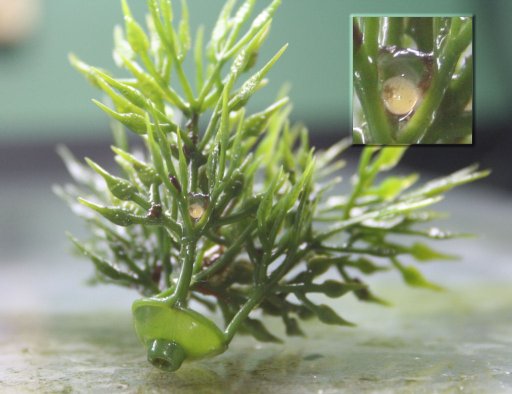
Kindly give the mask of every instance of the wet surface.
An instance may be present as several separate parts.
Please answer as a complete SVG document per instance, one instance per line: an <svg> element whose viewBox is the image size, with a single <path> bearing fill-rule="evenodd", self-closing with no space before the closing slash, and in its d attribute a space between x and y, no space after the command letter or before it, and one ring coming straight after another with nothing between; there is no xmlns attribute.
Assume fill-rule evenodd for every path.
<svg viewBox="0 0 512 394"><path fill-rule="evenodd" d="M424 393L439 392L503 393L512 391L512 288L491 286L479 288L460 288L449 292L432 294L424 291L384 291L392 301L400 304L391 309L360 305L349 300L336 303L339 310L359 322L358 328L343 328L313 324L306 325L307 338L287 339L283 345L260 344L246 337L237 337L226 353L211 359L187 363L176 373L161 372L146 363L143 347L138 343L128 314L112 313L60 314L52 316L3 315L0 344L0 380L3 392L26 392L49 393L63 392L206 393L243 392L250 393L276 392L293 393L375 392Z"/></svg>
<svg viewBox="0 0 512 394"><path fill-rule="evenodd" d="M438 223L439 227L458 231L479 233L479 238L435 242L435 247L445 253L461 255L461 261L424 264L420 267L427 277L447 289L443 292L411 289L403 285L396 273L385 273L369 280L374 293L394 304L389 308L356 302L350 295L345 299L329 301L342 316L358 325L354 328L321 325L312 323L305 325L306 338L285 338L280 322L270 320L270 329L286 341L281 345L258 343L247 337L237 336L227 352L214 358L185 364L177 373L160 372L145 361L145 349L137 341L131 320L130 307L137 293L110 286L88 287L83 284L92 271L91 265L70 255L64 232L68 228L80 237L81 233L77 222L63 204L51 195L48 181L43 179L39 183L8 185L0 190L3 209L0 225L0 393L69 393L73 392L122 393L340 393L512 393L512 248L509 229L512 216L511 197L470 185L453 193L437 208L451 212L452 219ZM23 221L19 220L19 210L14 207L23 207Z"/></svg>

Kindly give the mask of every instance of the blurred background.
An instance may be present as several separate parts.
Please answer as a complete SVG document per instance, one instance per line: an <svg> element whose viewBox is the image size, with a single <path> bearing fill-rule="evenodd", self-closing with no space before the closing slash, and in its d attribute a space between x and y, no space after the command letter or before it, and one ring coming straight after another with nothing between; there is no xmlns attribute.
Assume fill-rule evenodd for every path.
<svg viewBox="0 0 512 394"><path fill-rule="evenodd" d="M411 4L402 0L389 0L384 3L376 0L354 1L324 0L317 2L310 0L285 1L276 17L273 31L260 59L267 59L285 42L291 43L288 51L269 76L273 83L255 96L252 107L256 109L263 108L275 95L280 86L288 81L292 87L291 96L295 107L293 118L309 125L314 144L325 146L350 134L350 47L349 14L354 13L377 13L474 14L476 35L474 44L476 61L475 91L476 142L474 147L443 147L438 150L416 147L406 160L412 165L421 165L433 170L452 168L475 161L494 168L494 176L488 181L502 188L512 188L512 173L501 166L512 140L507 128L511 118L508 108L512 97L509 74L512 63L512 52L508 38L512 32L507 19L512 12L512 2L505 0L435 0ZM41 171L62 175L62 167L53 151L56 143L63 142L80 151L106 147L110 137L107 116L90 103L90 98L101 98L101 93L95 90L68 64L67 55L72 51L87 62L116 72L111 54L113 25L123 23L119 2L115 0L0 0L0 173L1 177L29 176L35 166ZM223 1L195 0L190 2L193 30L201 23L210 28ZM146 6L144 1L132 1L133 12L140 20L144 18Z"/></svg>
<svg viewBox="0 0 512 394"><path fill-rule="evenodd" d="M92 97L102 99L102 94L91 86L68 63L67 56L72 51L88 63L116 72L112 57L112 33L114 25L123 23L120 2L115 0L0 0L0 252L2 269L19 269L19 262L42 259L50 264L52 259L68 262L68 246L63 233L65 229L80 229L79 222L51 190L52 183L66 183L69 179L54 147L60 143L68 145L79 159L86 155L107 166L112 163L109 147L111 139L108 117L89 101ZM350 135L351 120L350 103L350 14L475 14L475 146L412 147L405 158L403 167L421 171L431 176L452 171L475 162L494 170L492 176L467 190L484 190L507 201L512 191L512 175L509 152L512 143L510 102L512 98L510 75L512 56L509 38L512 32L508 18L512 13L512 2L505 0L480 1L474 0L433 0L412 5L402 0L339 1L285 0L274 21L272 34L260 57L260 63L269 58L286 42L290 43L289 50L268 76L273 83L256 95L251 105L254 111L265 107L284 83L291 83L291 96L294 106L293 119L308 124L313 144L321 148ZM223 0L190 0L193 33L200 23L211 29ZM146 1L131 1L132 11L140 22L146 14ZM360 149L349 149L348 158L355 159ZM48 267L39 265L42 275ZM266 2L257 4L261 9Z"/></svg>

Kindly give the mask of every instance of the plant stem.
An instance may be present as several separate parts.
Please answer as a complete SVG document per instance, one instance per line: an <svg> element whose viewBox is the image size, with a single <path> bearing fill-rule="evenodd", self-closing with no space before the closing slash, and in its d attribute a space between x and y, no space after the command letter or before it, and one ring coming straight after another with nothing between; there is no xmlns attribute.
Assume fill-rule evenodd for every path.
<svg viewBox="0 0 512 394"><path fill-rule="evenodd" d="M253 293L249 299L236 314L232 319L228 325L224 333L225 337L226 343L229 344L238 330L240 326L250 313L263 299L267 290L267 286L262 286L254 288Z"/></svg>
<svg viewBox="0 0 512 394"><path fill-rule="evenodd" d="M359 99L368 125L368 129L371 139L370 143L389 144L394 143L390 124L379 94L379 87L377 64L368 54L366 46L364 42L354 42L354 86ZM354 22L354 38L361 37L361 33L355 21Z"/></svg>
<svg viewBox="0 0 512 394"><path fill-rule="evenodd" d="M443 100L440 105L440 110L435 120L425 135L423 142L429 144L434 143L439 139L443 132L450 130L455 126L456 130L461 130L463 123L467 129L469 134L471 132L472 122L471 120L472 116L472 111L465 112L465 107L471 99L473 94L473 57L469 55L458 75L454 78L444 96Z"/></svg>
<svg viewBox="0 0 512 394"><path fill-rule="evenodd" d="M182 246L180 254L180 258L182 261L182 269L179 277L177 286L169 301L171 305L179 304L179 305L184 303L188 295L188 293L191 282L196 254L197 236L193 235L189 238L183 240Z"/></svg>
<svg viewBox="0 0 512 394"><path fill-rule="evenodd" d="M458 61L462 53L467 47L471 41L472 37L472 23L468 20L460 30L459 34L456 34L451 31L446 38L448 40L439 55L437 60L438 64L438 69L432 80L431 85L422 103L405 128L398 136L398 142L403 144L412 143L420 143L423 137L434 120L436 112L448 87Z"/></svg>
<svg viewBox="0 0 512 394"><path fill-rule="evenodd" d="M458 74L453 79L443 99L441 107L444 116L450 116L450 114L459 113L463 111L468 103L472 98L473 94L473 55L466 57L464 64Z"/></svg>
<svg viewBox="0 0 512 394"><path fill-rule="evenodd" d="M231 341L233 337L238 330L240 326L250 313L267 295L272 293L272 289L288 272L294 264L302 258L309 252L308 248L305 248L298 253L295 251L290 251L290 253L279 267L272 274L268 280L264 285L257 285L255 286L252 294L249 299L236 314L230 322L225 331L225 335L227 343Z"/></svg>
<svg viewBox="0 0 512 394"><path fill-rule="evenodd" d="M424 143L433 144L437 142L442 143L456 143L455 141L459 140L470 134L471 136L473 121L473 117L471 112L463 112L457 117L444 118L442 122L435 122L430 128L428 133L422 141Z"/></svg>
<svg viewBox="0 0 512 394"><path fill-rule="evenodd" d="M353 189L347 202L343 213L342 220L346 220L350 217L350 213L366 182L366 168L371 158L373 151L369 149L365 149L362 154L359 165L358 172L357 182Z"/></svg>
<svg viewBox="0 0 512 394"><path fill-rule="evenodd" d="M400 17L387 17L383 19L385 28L384 33L384 46L392 46L401 47L401 39L403 32L404 18Z"/></svg>
<svg viewBox="0 0 512 394"><path fill-rule="evenodd" d="M213 265L207 269L198 273L194 279L195 283L210 277L224 268L227 264L231 263L236 256L240 251L248 238L255 229L257 225L254 220L231 245L223 254L221 258Z"/></svg>
<svg viewBox="0 0 512 394"><path fill-rule="evenodd" d="M376 63L379 49L379 41L380 17L366 17L364 20L364 24L363 41L366 46L368 54L372 59L374 63Z"/></svg>
<svg viewBox="0 0 512 394"><path fill-rule="evenodd" d="M200 93L197 101L199 109L202 109L204 106L204 101L207 96L210 92L214 84L216 79L219 78L222 68L227 60L220 59L215 66L203 87Z"/></svg>
<svg viewBox="0 0 512 394"><path fill-rule="evenodd" d="M433 17L410 17L408 20L408 31L409 33L416 43L418 50L424 53L431 53L433 49L434 42L433 37Z"/></svg>

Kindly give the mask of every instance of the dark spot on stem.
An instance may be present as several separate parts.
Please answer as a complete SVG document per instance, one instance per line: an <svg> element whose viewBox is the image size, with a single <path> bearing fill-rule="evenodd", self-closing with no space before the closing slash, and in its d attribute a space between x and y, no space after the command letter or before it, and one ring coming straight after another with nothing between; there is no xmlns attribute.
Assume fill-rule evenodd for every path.
<svg viewBox="0 0 512 394"><path fill-rule="evenodd" d="M153 282L158 285L160 281L162 272L162 266L159 264L155 266L152 273L151 272L151 277Z"/></svg>
<svg viewBox="0 0 512 394"><path fill-rule="evenodd" d="M182 191L182 190L181 186L179 182L175 176L170 175L169 178L169 179L171 183L180 194Z"/></svg>
<svg viewBox="0 0 512 394"><path fill-rule="evenodd" d="M203 261L203 268L207 268L214 264L221 256L220 252L215 254L204 258Z"/></svg>
<svg viewBox="0 0 512 394"><path fill-rule="evenodd" d="M153 204L148 211L147 216L147 217L152 218L160 218L162 213L162 206L159 204Z"/></svg>
<svg viewBox="0 0 512 394"><path fill-rule="evenodd" d="M418 86L423 92L427 91L430 86L432 78L434 71L434 58L431 54L430 56L427 56L421 57L426 69L426 74L425 72L424 77L420 82Z"/></svg>
<svg viewBox="0 0 512 394"><path fill-rule="evenodd" d="M357 51L361 46L363 41L363 37L358 25L354 22L353 27L353 40L354 50Z"/></svg>

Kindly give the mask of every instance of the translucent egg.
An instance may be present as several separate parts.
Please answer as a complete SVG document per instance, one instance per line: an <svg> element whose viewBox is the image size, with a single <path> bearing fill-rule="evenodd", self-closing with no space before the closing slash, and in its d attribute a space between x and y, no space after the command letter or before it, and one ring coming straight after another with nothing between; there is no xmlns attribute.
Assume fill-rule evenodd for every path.
<svg viewBox="0 0 512 394"><path fill-rule="evenodd" d="M189 213L192 218L196 220L200 219L204 213L205 210L203 206L198 203L194 203L189 206Z"/></svg>
<svg viewBox="0 0 512 394"><path fill-rule="evenodd" d="M189 193L189 206L188 210L190 217L196 221L202 218L209 204L209 197L206 195L198 193Z"/></svg>
<svg viewBox="0 0 512 394"><path fill-rule="evenodd" d="M413 111L421 96L420 89L411 81L403 76L396 76L386 80L383 85L381 97L387 110L394 115L406 115Z"/></svg>

